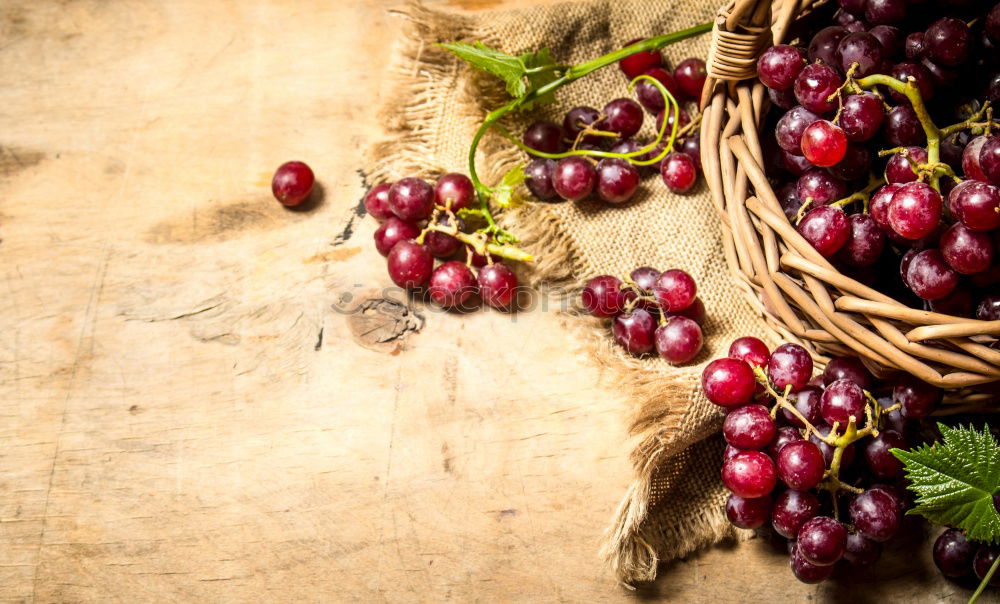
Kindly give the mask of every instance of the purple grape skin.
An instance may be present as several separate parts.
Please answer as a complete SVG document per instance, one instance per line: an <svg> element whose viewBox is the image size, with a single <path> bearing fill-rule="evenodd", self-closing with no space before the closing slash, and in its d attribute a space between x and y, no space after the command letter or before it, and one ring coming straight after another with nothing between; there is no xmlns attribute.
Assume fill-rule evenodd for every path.
<svg viewBox="0 0 1000 604"><path fill-rule="evenodd" d="M783 391L786 386L791 386L791 392L797 392L806 386L812 374L813 366L813 361L806 349L799 345L791 343L785 343L776 348L772 353L768 363L767 374L770 381L778 391Z"/></svg>
<svg viewBox="0 0 1000 604"><path fill-rule="evenodd" d="M462 308L466 302L478 292L476 277L468 266L463 262L451 261L442 264L434 269L429 280L427 291L432 301L445 308Z"/></svg>
<svg viewBox="0 0 1000 604"><path fill-rule="evenodd" d="M882 552L882 544L866 538L856 533L849 533L847 539L845 551L843 559L849 563L858 566L863 566L873 564L880 556Z"/></svg>
<svg viewBox="0 0 1000 604"><path fill-rule="evenodd" d="M640 356L652 352L654 348L653 335L657 325L656 321L650 313L643 309L636 308L629 314L622 314L615 317L612 326L613 337L617 343L633 355Z"/></svg>
<svg viewBox="0 0 1000 604"><path fill-rule="evenodd" d="M431 231L426 234L424 244L433 255L438 258L446 258L451 256L458 250L461 245L460 241L451 235L437 231ZM444 225L448 225L448 217L442 214L438 219L438 224ZM460 226L459 230L462 230Z"/></svg>
<svg viewBox="0 0 1000 604"><path fill-rule="evenodd" d="M534 150L546 153L559 153L565 150L565 144L563 140L563 131L561 127L553 122L549 121L536 121L530 125L525 131L523 135L522 141L524 145Z"/></svg>
<svg viewBox="0 0 1000 604"><path fill-rule="evenodd" d="M776 126L775 133L776 140L781 148L795 155L802 156L801 141L803 131L811 124L821 119L819 115L799 105L786 112L779 120Z"/></svg>
<svg viewBox="0 0 1000 604"><path fill-rule="evenodd" d="M806 491L798 491L789 489L777 496L774 501L771 511L771 520L773 529L782 536L789 539L795 539L803 524L818 514L820 507L819 501L813 493Z"/></svg>
<svg viewBox="0 0 1000 604"><path fill-rule="evenodd" d="M536 197L541 200L550 200L558 196L558 195L552 183L552 176L554 172L556 164L554 160L542 158L536 158L527 164L525 168L526 181L526 185L530 192Z"/></svg>
<svg viewBox="0 0 1000 604"><path fill-rule="evenodd" d="M876 190L871 196L869 210L871 216L881 228L887 231L891 231L891 226L888 221L888 209L892 197L895 193L903 185L890 183Z"/></svg>
<svg viewBox="0 0 1000 604"><path fill-rule="evenodd" d="M796 186L793 181L792 183L785 183L778 191L777 197L780 205L785 215L790 221L794 219L802 205L802 201L797 197Z"/></svg>
<svg viewBox="0 0 1000 604"><path fill-rule="evenodd" d="M877 72L883 61L883 50L881 42L873 34L866 32L850 33L840 41L837 48L841 70L846 73L856 62L858 66L853 74L858 77L863 77Z"/></svg>
<svg viewBox="0 0 1000 604"><path fill-rule="evenodd" d="M894 479L902 476L903 470L903 463L890 453L890 449L896 448L904 450L908 449L906 441L900 433L892 430L881 430L878 436L873 438L866 443L863 449L863 454L869 470L874 476L883 479Z"/></svg>
<svg viewBox="0 0 1000 604"><path fill-rule="evenodd" d="M852 356L843 356L832 359L824 370L823 375L823 381L824 385L829 385L838 380L845 379L853 382L865 390L870 390L874 382L874 378L859 358Z"/></svg>
<svg viewBox="0 0 1000 604"><path fill-rule="evenodd" d="M413 224L402 220L394 216L391 216L381 224L374 234L374 240L376 248L381 255L387 256L397 242L409 239L415 239L420 233L420 228Z"/></svg>
<svg viewBox="0 0 1000 604"><path fill-rule="evenodd" d="M815 565L806 560L800 549L796 546L790 557L790 567L795 577L800 581L807 584L814 584L819 583L825 580L833 573L834 565L823 566Z"/></svg>
<svg viewBox="0 0 1000 604"><path fill-rule="evenodd" d="M605 117L600 123L600 129L616 133L622 138L629 138L636 134L642 126L644 113L642 107L633 100L625 98L618 98L606 104L603 110Z"/></svg>
<svg viewBox="0 0 1000 604"><path fill-rule="evenodd" d="M867 21L875 25L892 24L902 21L906 16L906 4L904 0L868 0L865 11L865 17Z"/></svg>
<svg viewBox="0 0 1000 604"><path fill-rule="evenodd" d="M777 428L769 413L767 408L762 405L744 405L729 412L724 420L722 432L727 443L742 450L760 450L765 448L775 436Z"/></svg>
<svg viewBox="0 0 1000 604"><path fill-rule="evenodd" d="M825 469L825 462L823 454L814 443L804 440L799 440L785 444L778 453L777 464L778 472L782 481L791 488L797 490L808 490L813 488L822 480Z"/></svg>
<svg viewBox="0 0 1000 604"><path fill-rule="evenodd" d="M940 240L941 252L947 262L957 273L969 275L981 272L989 268L993 262L993 244L990 237L983 233L973 231L959 222L946 229Z"/></svg>
<svg viewBox="0 0 1000 604"><path fill-rule="evenodd" d="M794 95L794 91L791 89L779 91L769 88L767 88L769 98L773 104L783 109L788 110L798 105L798 102Z"/></svg>
<svg viewBox="0 0 1000 604"><path fill-rule="evenodd" d="M908 61L904 61L893 66L889 74L896 79L905 82L911 78L914 80L921 97L925 102L933 98L935 90L932 75L928 69L922 64ZM889 89L890 96L898 102L903 103L908 102L908 98L904 95L894 90Z"/></svg>
<svg viewBox="0 0 1000 604"><path fill-rule="evenodd" d="M391 209L388 204L388 194L391 187L390 183L381 183L371 188L365 195L363 202L366 212L378 221L383 222L393 216Z"/></svg>
<svg viewBox="0 0 1000 604"><path fill-rule="evenodd" d="M954 66L962 64L968 59L972 45L971 35L968 26L959 19L951 17L944 17L931 24L925 32L924 41L928 58L939 64L947 66Z"/></svg>
<svg viewBox="0 0 1000 604"><path fill-rule="evenodd" d="M867 214L855 214L848 217L850 224L850 234L847 242L840 252L840 258L848 265L860 268L870 266L880 258L885 246L886 238L882 230L871 216Z"/></svg>
<svg viewBox="0 0 1000 604"><path fill-rule="evenodd" d="M901 405L901 414L908 419L920 419L926 417L935 410L944 395L940 389L908 374L901 374L896 380L893 387L893 400Z"/></svg>
<svg viewBox="0 0 1000 604"><path fill-rule="evenodd" d="M949 295L934 301L928 301L926 304L927 308L932 312L954 316L972 318L974 315L974 305L971 290L960 285Z"/></svg>
<svg viewBox="0 0 1000 604"><path fill-rule="evenodd" d="M804 440L798 429L792 426L784 426L779 428L773 441L768 445L767 452L774 459L776 459L782 448L786 445L794 442Z"/></svg>
<svg viewBox="0 0 1000 604"><path fill-rule="evenodd" d="M856 16L860 16L864 14L866 3L867 0L838 0L838 4L843 10Z"/></svg>
<svg viewBox="0 0 1000 604"><path fill-rule="evenodd" d="M982 545L978 550L974 558L972 567L975 574L978 579L982 580L986 575L1000 554L1000 547L996 546ZM989 582L989 586L1000 586L1000 573L995 573Z"/></svg>
<svg viewBox="0 0 1000 604"><path fill-rule="evenodd" d="M997 44L1000 44L1000 7L995 4L986 16L985 31L990 40Z"/></svg>
<svg viewBox="0 0 1000 604"><path fill-rule="evenodd" d="M994 184L1000 184L1000 136L991 136L982 145L979 156L979 164L982 172L989 181Z"/></svg>
<svg viewBox="0 0 1000 604"><path fill-rule="evenodd" d="M838 11L835 15L835 23L840 26L845 28L850 33L864 32L869 25L861 18L848 12L842 11Z"/></svg>
<svg viewBox="0 0 1000 604"><path fill-rule="evenodd" d="M841 77L834 68L822 63L815 63L805 67L797 78L794 87L796 97L803 106L812 111L819 113L832 112L837 106L837 100L828 100L836 91L842 83Z"/></svg>
<svg viewBox="0 0 1000 604"><path fill-rule="evenodd" d="M669 318L666 324L658 326L654 333L654 345L659 356L674 364L680 364L688 362L701 351L703 344L703 336L699 324L690 318L682 316L674 316ZM773 429L773 422L770 423Z"/></svg>
<svg viewBox="0 0 1000 604"><path fill-rule="evenodd" d="M696 168L700 171L702 170L700 140L698 136L695 136L684 139L681 143L679 149L691 158L694 163Z"/></svg>
<svg viewBox="0 0 1000 604"><path fill-rule="evenodd" d="M849 33L846 28L834 25L826 27L822 29L814 35L808 47L808 59L810 63L820 60L833 67L838 67L840 63L837 50L839 44Z"/></svg>
<svg viewBox="0 0 1000 604"><path fill-rule="evenodd" d="M810 424L815 425L822 422L822 418L820 410L820 402L822 391L819 387L813 386L806 386L797 392L789 394L788 400L794 407ZM788 410L783 408L782 412L786 420L793 426L800 428L806 427L799 419Z"/></svg>
<svg viewBox="0 0 1000 604"><path fill-rule="evenodd" d="M885 118L885 111L881 101L872 93L867 92L860 94L853 94L846 97L841 115L839 124L844 131L849 141L862 142L869 140L878 132Z"/></svg>
<svg viewBox="0 0 1000 604"><path fill-rule="evenodd" d="M869 174L872 162L871 153L867 147L859 144L848 144L843 158L836 164L827 168L832 175L842 180L849 181L863 177Z"/></svg>
<svg viewBox="0 0 1000 604"><path fill-rule="evenodd" d="M927 249L916 254L907 267L905 281L913 292L923 300L935 300L945 297L953 291L958 284L959 276L947 263L939 249Z"/></svg>
<svg viewBox="0 0 1000 604"><path fill-rule="evenodd" d="M883 132L889 145L893 147L916 146L924 145L926 139L926 135L913 109L907 105L900 105L895 107L890 111L883 124Z"/></svg>
<svg viewBox="0 0 1000 604"><path fill-rule="evenodd" d="M980 320L992 321L995 320L1000 320L1000 296L988 296L979 302L976 311L976 318Z"/></svg>
<svg viewBox="0 0 1000 604"><path fill-rule="evenodd" d="M635 87L635 92L640 104L649 112L654 115L664 110L666 103L664 97L655 85L646 80L640 80ZM679 96L678 87L670 72L662 68L658 67L646 71L643 75L653 78L661 83L674 97Z"/></svg>
<svg viewBox="0 0 1000 604"><path fill-rule="evenodd" d="M801 201L812 201L814 205L824 205L844 197L846 193L846 185L842 180L838 179L825 170L818 168L811 168L802 174L796 183L796 194Z"/></svg>
<svg viewBox="0 0 1000 604"><path fill-rule="evenodd" d="M777 481L777 474L772 459L763 453L758 451L742 451L723 463L721 474L723 484L732 492L746 498L762 497L772 492Z"/></svg>
<svg viewBox="0 0 1000 604"><path fill-rule="evenodd" d="M921 147L907 147L907 154L900 153L892 155L886 165L885 176L888 183L898 183L903 184L917 180L916 164L926 164L928 160L927 151Z"/></svg>
<svg viewBox="0 0 1000 604"><path fill-rule="evenodd" d="M610 318L621 312L626 303L626 294L620 287L622 281L610 275L600 275L589 280L584 287L581 294L581 302L583 306L591 315L602 318Z"/></svg>
<svg viewBox="0 0 1000 604"><path fill-rule="evenodd" d="M797 230L822 256L830 256L838 252L847 242L850 236L850 225L846 215L840 208L822 205L808 211L797 226Z"/></svg>
<svg viewBox="0 0 1000 604"><path fill-rule="evenodd" d="M949 194L949 207L953 214L965 225L974 231L990 231L1000 226L1000 189L987 183L976 181L966 181L953 189Z"/></svg>
<svg viewBox="0 0 1000 604"><path fill-rule="evenodd" d="M572 109L565 114L563 122L563 129L566 136L570 141L575 141L579 135L587 126L591 126L598 122L600 118L600 113L597 109L587 106L579 106ZM583 142L596 142L600 141L601 137L589 135L583 138Z"/></svg>
<svg viewBox="0 0 1000 604"><path fill-rule="evenodd" d="M979 547L967 539L959 529L948 529L941 533L936 540L933 547L933 559L940 572L946 577L957 578L971 574L973 560Z"/></svg>
<svg viewBox="0 0 1000 604"><path fill-rule="evenodd" d="M909 59L918 59L922 57L926 51L926 46L924 42L924 32L918 32L920 31L908 34L905 40L905 56Z"/></svg>
<svg viewBox="0 0 1000 604"><path fill-rule="evenodd" d="M797 538L798 550L807 562L819 566L830 566L840 560L846 550L847 538L847 531L841 523L829 516L817 516L806 522L799 531Z"/></svg>
<svg viewBox="0 0 1000 604"><path fill-rule="evenodd" d="M840 379L828 385L821 396L821 413L824 420L832 426L836 421L842 428L847 425L852 416L857 424L864 421L864 412L866 401L863 391L854 381L846 379Z"/></svg>
<svg viewBox="0 0 1000 604"><path fill-rule="evenodd" d="M791 89L798 75L806 64L804 53L800 48L783 44L770 47L761 54L757 64L758 76L762 83L770 89L777 91L786 91Z"/></svg>
<svg viewBox="0 0 1000 604"><path fill-rule="evenodd" d="M890 59L900 54L903 50L904 38L903 32L900 28L889 25L876 25L868 31L879 40L883 48L883 57Z"/></svg>
<svg viewBox="0 0 1000 604"><path fill-rule="evenodd" d="M582 157L574 156L562 159L558 161L552 175L553 186L558 194L565 199L577 201L587 197L594 189L597 183L597 175L594 165Z"/></svg>
<svg viewBox="0 0 1000 604"><path fill-rule="evenodd" d="M390 277L396 285L409 289L415 288L424 285L430 277L433 269L433 257L428 249L412 240L404 240L395 244L387 257L387 266Z"/></svg>
<svg viewBox="0 0 1000 604"><path fill-rule="evenodd" d="M744 498L734 494L730 494L726 504L726 513L729 520L736 528L749 529L755 529L767 522L772 506L772 498L769 494L758 498Z"/></svg>
<svg viewBox="0 0 1000 604"><path fill-rule="evenodd" d="M415 222L428 218L432 212L434 205L434 190L428 183L421 179L413 177L406 177L393 184L389 191L388 202L393 213L402 220L409 222Z"/></svg>
<svg viewBox="0 0 1000 604"><path fill-rule="evenodd" d="M517 295L518 281L515 272L505 264L498 262L480 268L476 280L481 299L492 307L503 310L509 309Z"/></svg>
<svg viewBox="0 0 1000 604"><path fill-rule="evenodd" d="M854 497L849 504L849 511L854 527L862 536L877 542L884 542L891 538L898 530L901 522L899 504L895 497L880 489L870 489Z"/></svg>
<svg viewBox="0 0 1000 604"><path fill-rule="evenodd" d="M645 266L634 269L630 274L630 278L642 289L646 291L650 291L661 272L651 267Z"/></svg>
<svg viewBox="0 0 1000 604"><path fill-rule="evenodd" d="M911 240L919 239L930 234L938 224L942 214L943 206L943 201L939 193L927 184L922 182L911 182L903 185L894 193L888 208L888 220L894 231L901 236Z"/></svg>
<svg viewBox="0 0 1000 604"><path fill-rule="evenodd" d="M441 176L435 186L435 204L441 206L448 207L454 211L468 207L474 201L476 194L474 186L469 177L459 173L449 173Z"/></svg>
<svg viewBox="0 0 1000 604"><path fill-rule="evenodd" d="M605 158L600 161L596 167L597 175L597 189L598 195L603 201L614 204L624 203L632 198L638 188L640 177L638 169L624 160L617 158Z"/></svg>

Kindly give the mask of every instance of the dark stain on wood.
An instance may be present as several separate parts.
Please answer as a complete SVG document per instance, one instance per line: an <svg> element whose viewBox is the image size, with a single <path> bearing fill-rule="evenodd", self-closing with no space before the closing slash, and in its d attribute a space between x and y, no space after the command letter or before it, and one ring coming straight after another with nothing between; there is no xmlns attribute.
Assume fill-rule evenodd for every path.
<svg viewBox="0 0 1000 604"><path fill-rule="evenodd" d="M19 148L6 146L0 146L0 177L9 177L19 172L38 164L46 158L46 153Z"/></svg>
<svg viewBox="0 0 1000 604"><path fill-rule="evenodd" d="M261 197L249 200L241 201L210 207L203 211L197 211L164 221L153 226L147 233L146 240L151 243L197 243L205 241L230 239L249 232L260 231L289 220L290 214L273 199Z"/></svg>

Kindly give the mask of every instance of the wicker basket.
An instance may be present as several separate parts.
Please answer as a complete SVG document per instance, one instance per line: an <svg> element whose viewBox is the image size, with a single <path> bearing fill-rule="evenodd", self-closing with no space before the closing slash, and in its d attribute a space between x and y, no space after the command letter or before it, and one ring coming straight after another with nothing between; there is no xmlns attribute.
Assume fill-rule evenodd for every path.
<svg viewBox="0 0 1000 604"><path fill-rule="evenodd" d="M980 321L913 309L842 274L804 240L786 218L764 174L759 130L767 105L766 89L756 78L756 59L770 44L782 42L793 19L820 3L811 0L766 2L758 0L737 0L723 9L716 21L708 65L709 78L703 95L702 160L721 225L728 265L746 295L785 340L803 343L821 363L827 355L858 354L880 375L901 369L942 388L955 389L976 386L1000 380L1000 351L990 347L1000 333L1000 321ZM966 390L954 394L967 403L993 396Z"/></svg>

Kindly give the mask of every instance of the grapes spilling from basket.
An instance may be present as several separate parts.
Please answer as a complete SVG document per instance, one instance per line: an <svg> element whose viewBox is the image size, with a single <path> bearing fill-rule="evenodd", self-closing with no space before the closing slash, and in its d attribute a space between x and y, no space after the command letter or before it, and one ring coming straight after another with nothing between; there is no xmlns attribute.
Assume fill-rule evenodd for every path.
<svg viewBox="0 0 1000 604"><path fill-rule="evenodd" d="M660 52L639 52L621 60L618 65L628 79L636 80L635 93L638 101L624 97L611 100L600 110L587 106L574 107L565 114L561 124L550 121L535 121L524 131L521 141L523 148L535 156L525 168L527 187L536 198L547 201L560 199L578 201L595 196L606 203L614 205L629 202L639 190L643 175L657 173L672 193L687 193L694 187L701 169L698 117L693 118L681 105L672 106L651 79L656 81L675 98L691 101L699 99L706 77L705 63L699 58L683 59L671 73ZM658 144L655 139L643 138L641 132L648 113L657 132L665 125L664 137ZM668 153L664 154L672 134L674 141ZM568 155L582 150L587 155Z"/></svg>
<svg viewBox="0 0 1000 604"><path fill-rule="evenodd" d="M773 180L778 205L808 244L845 274L913 306L945 314L989 320L1000 319L1000 264L996 253L1000 238L1000 128L992 106L1000 97L1000 3L984 10L981 3L936 3L921 5L901 0L842 0L833 25L799 33L798 44L773 46L758 59L758 78L767 88L773 109L767 118L774 135L763 137L769 177Z"/></svg>
<svg viewBox="0 0 1000 604"><path fill-rule="evenodd" d="M471 180L462 174L450 173L440 177L434 186L419 178L407 177L392 184L382 183L370 189L363 200L366 212L381 223L374 235L375 248L386 258L389 275L395 284L409 290L424 288L431 301L445 308L470 309L478 299L496 308L509 310L517 294L518 280L513 270L494 255L509 253L517 259L520 252L505 246L496 246L480 233L471 232L457 213L474 203L475 193Z"/></svg>
<svg viewBox="0 0 1000 604"><path fill-rule="evenodd" d="M905 373L886 383L875 379L857 357L834 358L820 375L813 376L814 364L805 348L786 342L771 351L760 339L745 336L732 342L727 357L711 361L702 372L702 386L708 400L728 410L722 427L726 445L721 473L724 485L731 491L725 510L733 526L753 530L767 525L788 542L792 572L801 582L816 583L829 577L837 563L868 565L880 557L883 544L899 531L904 513L912 504L905 486L902 463L889 450L906 450L919 443L915 423L936 409L943 392Z"/></svg>
<svg viewBox="0 0 1000 604"><path fill-rule="evenodd" d="M633 355L640 356L655 353L673 364L683 364L695 358L704 345L702 328L706 317L704 304L697 296L697 287L693 278L684 270L674 269L661 272L651 267L638 267L623 279L608 275L597 276L587 282L581 296L583 307L593 316L612 320L612 333L616 343Z"/></svg>

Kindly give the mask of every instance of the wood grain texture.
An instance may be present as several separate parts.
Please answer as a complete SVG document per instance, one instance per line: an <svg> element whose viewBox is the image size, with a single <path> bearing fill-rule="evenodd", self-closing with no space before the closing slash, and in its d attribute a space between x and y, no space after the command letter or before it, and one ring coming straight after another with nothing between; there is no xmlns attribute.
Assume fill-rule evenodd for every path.
<svg viewBox="0 0 1000 604"><path fill-rule="evenodd" d="M617 384L591 361L564 320L540 309L513 317L487 310L464 316L427 312L423 329L390 346L361 345L371 320L335 310L378 295L389 282L370 240L375 225L355 213L363 191L358 152L380 133L374 110L385 90L381 77L400 26L386 2L84 0L46 3L11 0L0 6L0 258L3 298L0 328L0 602L277 601L611 601L661 597L670 601L839 598L837 588L800 586L783 567L783 558L754 542L734 550L719 548L664 569L664 580L636 594L615 586L596 558L600 535L630 478ZM310 211L284 211L269 195L273 167L291 158L309 162L323 187ZM928 568L923 552L919 568L888 564L878 577L909 600L938 601L952 593ZM532 3L476 0L441 4L471 10Z"/></svg>

